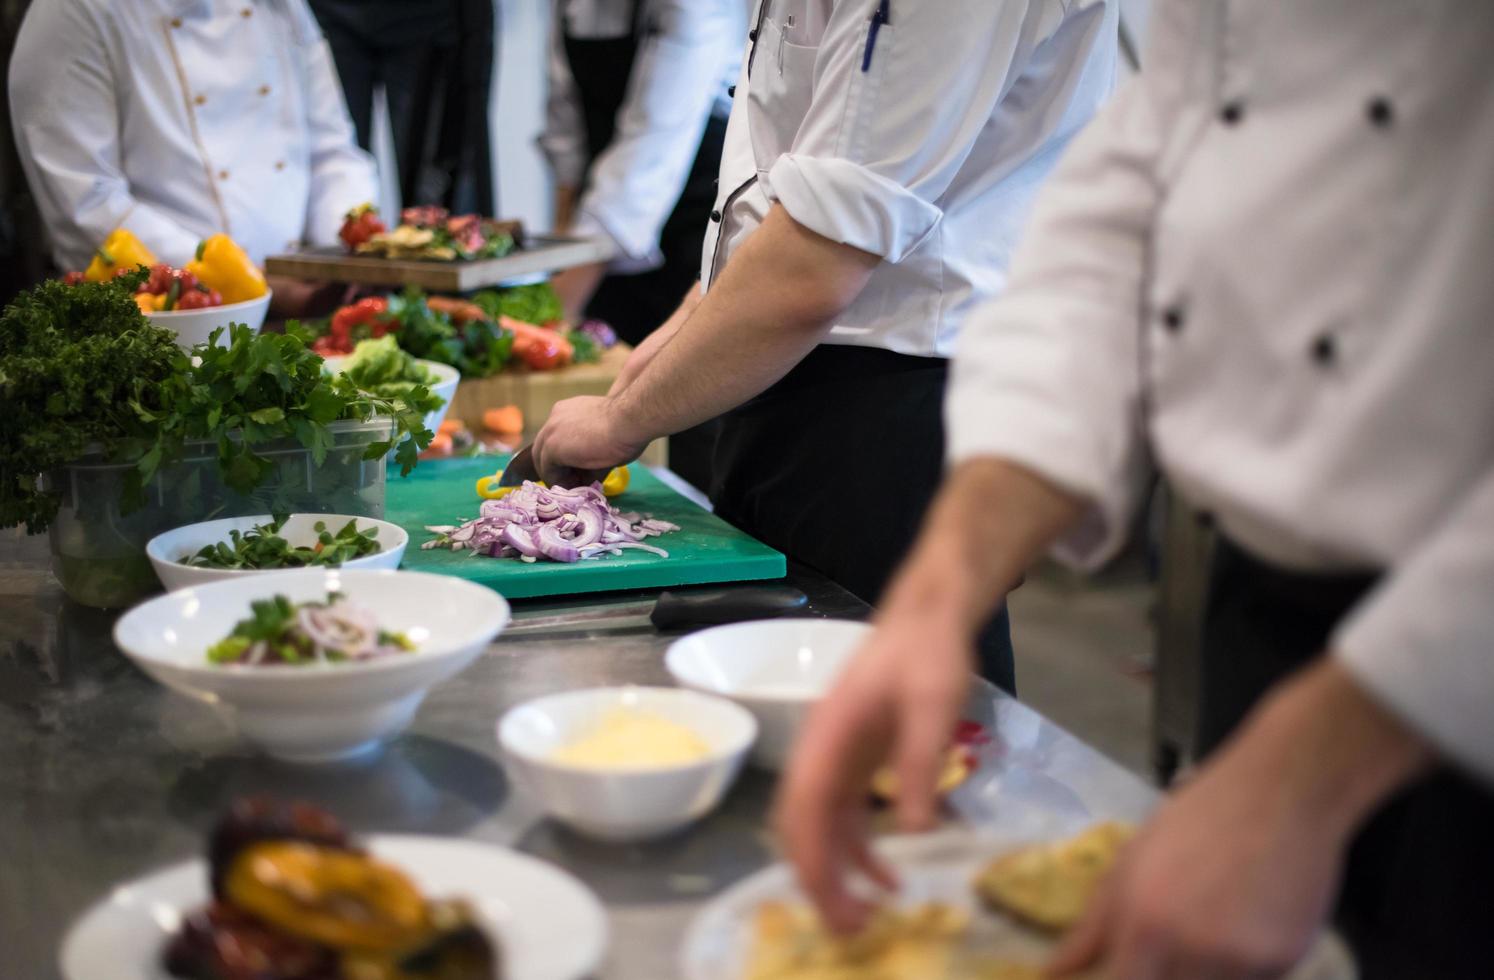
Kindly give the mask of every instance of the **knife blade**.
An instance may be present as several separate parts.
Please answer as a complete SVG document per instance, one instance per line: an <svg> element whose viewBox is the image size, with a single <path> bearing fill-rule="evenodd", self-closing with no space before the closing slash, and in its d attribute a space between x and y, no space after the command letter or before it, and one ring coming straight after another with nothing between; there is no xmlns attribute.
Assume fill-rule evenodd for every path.
<svg viewBox="0 0 1494 980"><path fill-rule="evenodd" d="M529 443L516 452L504 468L498 483L499 488L516 487L527 481L542 482L542 477L533 459L533 444ZM557 471L555 480L549 481L551 485L564 488L585 487L605 479L607 470L587 470L565 466Z"/></svg>

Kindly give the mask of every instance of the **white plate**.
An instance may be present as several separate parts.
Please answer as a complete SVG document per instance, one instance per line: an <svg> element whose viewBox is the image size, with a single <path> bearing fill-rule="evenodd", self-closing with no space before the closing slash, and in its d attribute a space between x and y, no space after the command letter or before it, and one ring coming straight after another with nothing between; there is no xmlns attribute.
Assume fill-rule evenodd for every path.
<svg viewBox="0 0 1494 980"><path fill-rule="evenodd" d="M1051 941L1001 916L991 915L979 907L970 887L971 879L985 857L994 856L1018 842L959 830L952 830L927 836L886 838L879 842L876 850L896 867L903 889L900 901L911 903L936 900L973 911L972 941L979 949L995 952L1019 962L1041 964L1052 949ZM750 945L751 920L760 904L769 901L805 902L789 867L780 863L747 878L714 899L693 920L682 943L680 958L683 980L741 980ZM1287 980L1355 980L1358 973L1345 946L1335 935L1324 935L1306 958L1289 976Z"/></svg>
<svg viewBox="0 0 1494 980"><path fill-rule="evenodd" d="M596 897L572 876L534 858L484 843L426 836L375 835L366 839L372 853L406 871L428 897L466 897L477 907L484 925L500 945L504 980L580 980L599 966L607 943L607 918ZM111 894L87 911L72 927L63 941L58 960L65 980L170 980L158 963L162 946L183 917L204 904L208 897L206 861L191 860L116 887Z"/></svg>

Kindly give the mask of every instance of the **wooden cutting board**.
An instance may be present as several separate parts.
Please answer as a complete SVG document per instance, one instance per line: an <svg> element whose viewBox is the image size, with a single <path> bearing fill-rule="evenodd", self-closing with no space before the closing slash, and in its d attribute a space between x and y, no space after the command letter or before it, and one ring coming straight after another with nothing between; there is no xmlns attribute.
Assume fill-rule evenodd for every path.
<svg viewBox="0 0 1494 980"><path fill-rule="evenodd" d="M680 525L681 530L648 541L670 552L667 559L640 550L572 564L477 557L468 551L424 550L419 546L433 537L424 526L454 524L477 516L480 502L473 488L477 479L502 467L505 457L424 461L406 478L390 472L384 519L401 526L411 536L401 568L451 575L491 587L510 599L782 578L786 573L786 558L685 498L638 464L632 467L630 489L612 502L624 511L636 511Z"/></svg>
<svg viewBox="0 0 1494 980"><path fill-rule="evenodd" d="M405 260L353 255L340 248L318 248L267 257L265 264L266 274L300 279L392 287L417 286L432 292L461 292L501 285L526 277L609 259L613 248L604 240L527 235L524 248L499 258L463 261Z"/></svg>

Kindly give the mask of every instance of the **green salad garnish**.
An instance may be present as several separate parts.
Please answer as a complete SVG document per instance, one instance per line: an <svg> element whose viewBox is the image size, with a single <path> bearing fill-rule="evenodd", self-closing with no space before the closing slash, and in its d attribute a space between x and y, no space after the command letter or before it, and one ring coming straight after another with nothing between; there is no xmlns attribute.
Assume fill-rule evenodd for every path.
<svg viewBox="0 0 1494 980"><path fill-rule="evenodd" d="M378 532L376 525L360 530L354 518L333 534L322 520L312 524L318 540L312 546L293 546L278 534L286 521L285 516L277 516L270 523L256 526L244 532L230 530L230 540L210 545L183 559L183 563L193 567L236 570L256 570L340 565L350 560L378 553L381 548L376 540Z"/></svg>
<svg viewBox="0 0 1494 980"><path fill-rule="evenodd" d="M374 659L413 652L416 645L403 633L380 629L373 612L348 600L345 594L330 592L325 602L296 603L282 595L251 602L249 617L237 622L230 634L207 649L206 658L214 664L240 664L253 666L325 664Z"/></svg>

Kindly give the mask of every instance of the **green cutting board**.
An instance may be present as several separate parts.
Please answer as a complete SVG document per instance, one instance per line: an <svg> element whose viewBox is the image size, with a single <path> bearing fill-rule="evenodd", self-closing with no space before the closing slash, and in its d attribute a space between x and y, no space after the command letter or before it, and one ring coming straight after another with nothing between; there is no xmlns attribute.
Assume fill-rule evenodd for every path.
<svg viewBox="0 0 1494 980"><path fill-rule="evenodd" d="M434 538L424 527L455 524L477 517L481 501L474 492L476 479L500 469L506 460L501 457L424 461L405 479L391 469L387 487L385 519L402 527L411 536L401 568L452 575L491 587L507 599L780 578L787 574L785 557L681 496L640 465L630 467L631 483L627 491L612 502L623 511L637 511L679 525L682 530L647 540L669 552L668 559L638 550L570 564L481 557L465 550L421 549L420 545Z"/></svg>

